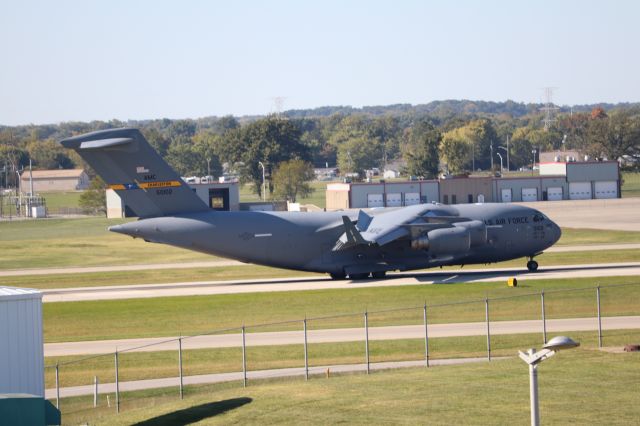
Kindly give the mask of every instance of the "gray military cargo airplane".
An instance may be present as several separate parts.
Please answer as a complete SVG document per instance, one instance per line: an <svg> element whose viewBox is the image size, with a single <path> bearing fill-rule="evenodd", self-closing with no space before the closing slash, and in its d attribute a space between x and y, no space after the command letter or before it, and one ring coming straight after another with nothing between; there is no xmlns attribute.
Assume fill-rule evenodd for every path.
<svg viewBox="0 0 640 426"><path fill-rule="evenodd" d="M537 271L538 263L532 259L560 239L561 230L553 221L535 209L509 204L481 204L443 205L438 203L414 205L405 207L331 212L299 212L215 211L202 201L148 143L138 129L124 129L99 131L65 139L60 144L76 151L122 199L127 209L140 218L136 221L109 227L110 231L124 234L150 242L161 243L246 262L288 269L328 273L334 279L383 278L388 271L406 271L448 265L484 264L526 257L529 271Z"/></svg>

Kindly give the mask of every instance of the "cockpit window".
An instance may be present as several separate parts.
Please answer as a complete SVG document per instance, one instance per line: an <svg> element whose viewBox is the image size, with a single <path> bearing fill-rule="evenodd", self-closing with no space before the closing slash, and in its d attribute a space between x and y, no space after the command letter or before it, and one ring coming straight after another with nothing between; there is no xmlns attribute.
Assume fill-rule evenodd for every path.
<svg viewBox="0 0 640 426"><path fill-rule="evenodd" d="M545 220L547 218L541 213L536 213L535 215L534 213L533 220L535 222L541 222Z"/></svg>

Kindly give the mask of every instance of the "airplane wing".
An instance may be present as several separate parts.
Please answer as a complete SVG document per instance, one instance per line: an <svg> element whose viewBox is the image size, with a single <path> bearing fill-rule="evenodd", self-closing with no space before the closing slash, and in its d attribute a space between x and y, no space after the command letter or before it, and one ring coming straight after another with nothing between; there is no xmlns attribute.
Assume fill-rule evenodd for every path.
<svg viewBox="0 0 640 426"><path fill-rule="evenodd" d="M399 239L413 238L435 229L452 227L453 223L467 221L471 219L456 216L454 211L444 206L423 204L385 211L377 212L370 215L360 210L356 224L347 216L343 216L345 232L338 240L332 250L336 251L343 250L358 245L374 245L383 246Z"/></svg>

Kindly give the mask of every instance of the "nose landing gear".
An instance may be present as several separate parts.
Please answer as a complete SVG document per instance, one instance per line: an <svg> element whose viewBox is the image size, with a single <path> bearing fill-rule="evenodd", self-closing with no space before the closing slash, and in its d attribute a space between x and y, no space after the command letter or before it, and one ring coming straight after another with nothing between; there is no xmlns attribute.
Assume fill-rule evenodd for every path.
<svg viewBox="0 0 640 426"><path fill-rule="evenodd" d="M527 269L531 272L536 272L538 268L538 262L536 261L531 257L529 261L527 263Z"/></svg>

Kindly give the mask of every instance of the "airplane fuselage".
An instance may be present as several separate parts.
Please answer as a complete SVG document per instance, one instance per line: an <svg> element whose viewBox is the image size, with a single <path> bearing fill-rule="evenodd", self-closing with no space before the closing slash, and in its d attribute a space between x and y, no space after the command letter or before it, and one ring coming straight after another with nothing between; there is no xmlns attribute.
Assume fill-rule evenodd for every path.
<svg viewBox="0 0 640 426"><path fill-rule="evenodd" d="M317 212L224 212L209 211L145 219L109 228L113 231L144 239L250 263L297 270L340 274L396 270L410 270L449 265L494 263L524 257L533 257L552 245L560 238L561 230L555 223L536 210L524 206L505 204L471 204L446 206L432 203L432 208L443 214L471 219L478 229L463 250L431 247L413 248L411 238L402 238L383 245L360 245L340 250L334 250L335 243L345 231L343 217L356 221L359 211ZM375 209L367 212L373 216L392 209Z"/></svg>

